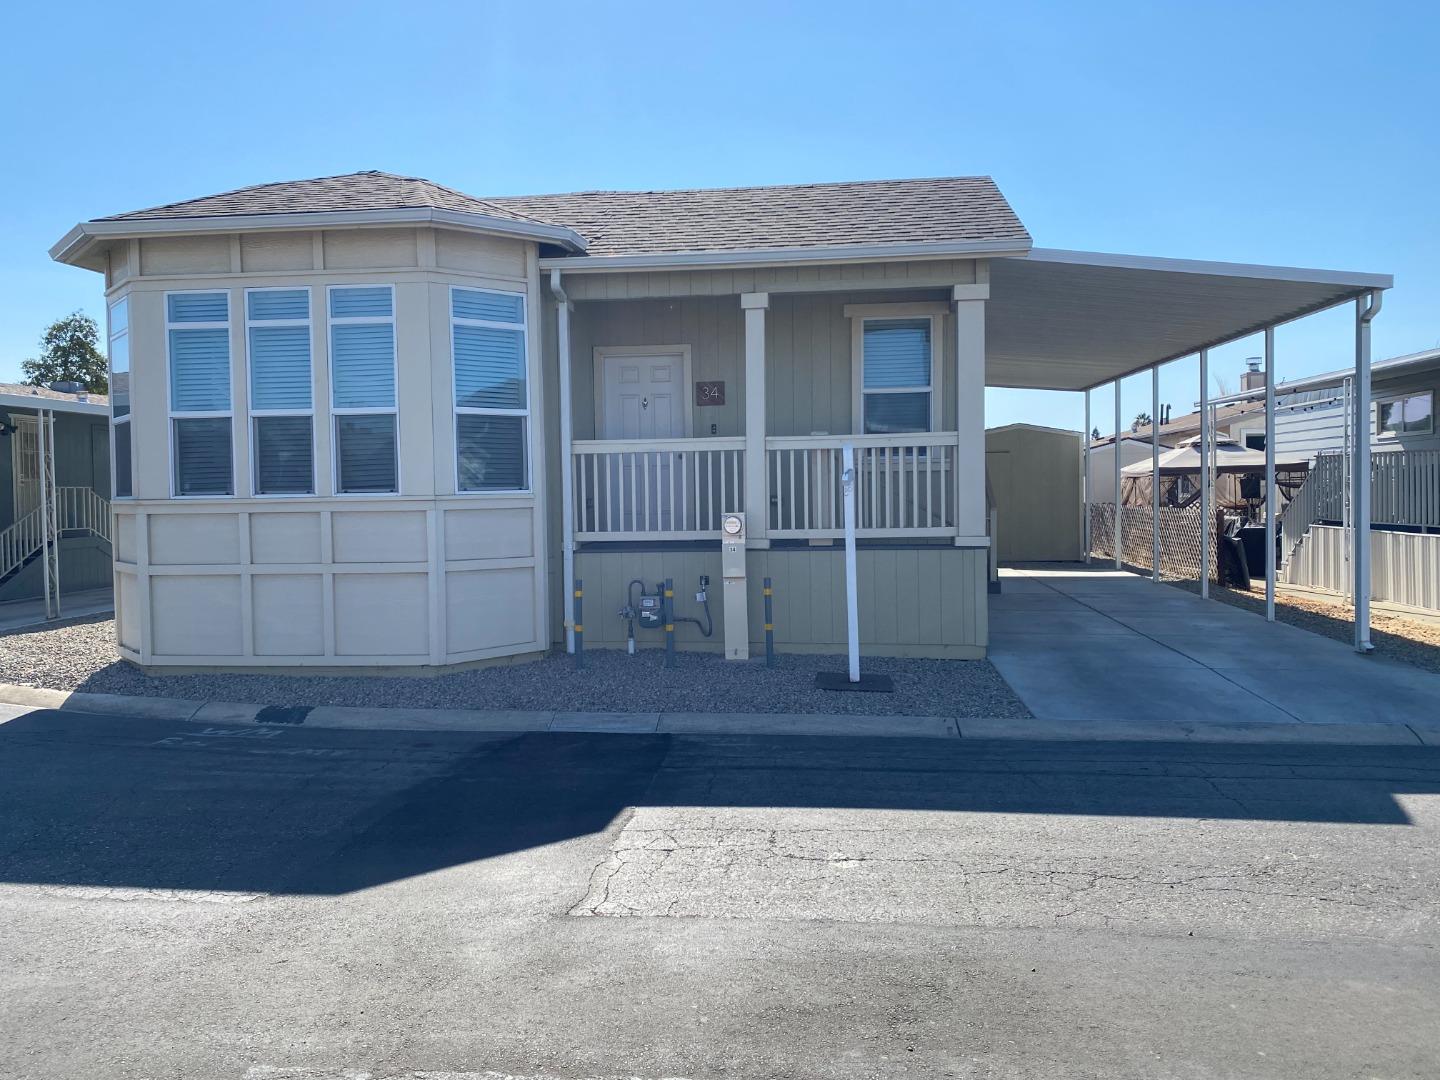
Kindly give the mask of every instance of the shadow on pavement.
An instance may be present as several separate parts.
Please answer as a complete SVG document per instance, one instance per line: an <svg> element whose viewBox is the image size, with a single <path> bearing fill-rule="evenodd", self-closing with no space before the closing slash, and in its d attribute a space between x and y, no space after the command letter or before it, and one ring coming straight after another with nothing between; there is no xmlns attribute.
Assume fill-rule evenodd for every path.
<svg viewBox="0 0 1440 1080"><path fill-rule="evenodd" d="M278 727L232 727L40 711L0 725L0 882L117 888L337 894L602 831L628 806L859 808L1021 814L1163 817L1407 825L1397 794L1440 793L1440 748L1151 743L1062 743L888 738L371 732Z"/></svg>

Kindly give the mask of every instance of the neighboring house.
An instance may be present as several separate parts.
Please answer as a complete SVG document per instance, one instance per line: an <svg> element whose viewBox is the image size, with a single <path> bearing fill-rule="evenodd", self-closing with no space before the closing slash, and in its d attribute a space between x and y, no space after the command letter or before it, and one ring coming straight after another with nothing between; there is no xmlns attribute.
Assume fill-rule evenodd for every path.
<svg viewBox="0 0 1440 1080"><path fill-rule="evenodd" d="M861 647L870 654L983 657L988 639L984 405L985 385L1082 390L1216 341L1389 288L1389 277L1039 249L988 177L666 192L609 192L480 199L422 180L375 172L259 186L81 223L51 250L55 259L105 274L112 337L124 333L128 411L115 413L117 634L121 656L152 667L440 667L542 653L582 622L585 643L623 647L628 621L615 614L672 578L680 644L740 657L763 638L762 582L773 580L777 644L795 651L842 652L846 635L842 508L847 445L854 447ZM662 635L637 618L640 645L659 645Z"/></svg>
<svg viewBox="0 0 1440 1080"><path fill-rule="evenodd" d="M1094 503L1114 503L1116 498L1115 475L1115 441L1113 436L1108 436L1103 439L1092 441L1089 456L1089 502ZM1120 468L1141 461L1149 461L1152 456L1151 440L1126 433L1120 440ZM1161 453L1178 444L1170 441L1172 437L1162 426Z"/></svg>
<svg viewBox="0 0 1440 1080"><path fill-rule="evenodd" d="M104 395L66 392L22 384L0 384L0 603L40 598L46 594L42 500L42 460L53 462L53 484L44 491L47 499L52 501L56 563L58 583L62 594L112 587L108 502L111 488L109 434L110 400Z"/></svg>
<svg viewBox="0 0 1440 1080"><path fill-rule="evenodd" d="M1373 451L1418 450L1440 450L1440 432L1436 426L1436 407L1440 394L1440 347L1376 362L1372 366L1371 446ZM1280 452L1316 455L1342 452L1346 442L1346 384L1352 372L1336 371L1277 384L1276 443Z"/></svg>

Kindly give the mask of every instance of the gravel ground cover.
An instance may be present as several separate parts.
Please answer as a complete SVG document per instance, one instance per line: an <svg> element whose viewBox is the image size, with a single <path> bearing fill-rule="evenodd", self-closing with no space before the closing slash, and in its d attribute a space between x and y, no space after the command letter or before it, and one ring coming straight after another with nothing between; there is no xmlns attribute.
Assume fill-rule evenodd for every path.
<svg viewBox="0 0 1440 1080"><path fill-rule="evenodd" d="M1408 619L1371 608L1371 638L1376 654L1440 674L1440 625L1419 619ZM1353 640L1352 610L1346 602L1284 592L1276 590L1276 620L1347 643ZM1247 592L1224 587L1211 587L1211 597L1241 608L1263 614L1265 609L1263 580L1258 587ZM1198 594L1198 582L1169 582Z"/></svg>
<svg viewBox="0 0 1440 1080"><path fill-rule="evenodd" d="M781 654L774 669L766 669L762 658L745 663L728 662L716 654L678 652L676 669L664 669L662 653L647 651L633 657L617 651L587 650L585 669L576 671L571 658L560 653L539 661L464 671L436 677L212 674L148 676L115 657L113 619L94 619L0 636L0 681L63 690L274 704L621 712L829 713L1021 718L1031 715L990 662L877 658L863 662L865 670L893 675L897 692L881 694L821 691L812 686L816 671L845 669L845 658Z"/></svg>

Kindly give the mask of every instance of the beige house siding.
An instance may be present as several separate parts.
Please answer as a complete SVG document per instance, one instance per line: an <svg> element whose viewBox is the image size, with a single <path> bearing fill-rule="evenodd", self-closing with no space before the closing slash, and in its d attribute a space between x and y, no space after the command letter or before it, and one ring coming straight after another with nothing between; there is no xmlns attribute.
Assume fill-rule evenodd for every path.
<svg viewBox="0 0 1440 1080"><path fill-rule="evenodd" d="M856 553L861 649L867 655L982 659L988 639L987 559L985 550L938 545L919 547L866 547ZM714 634L706 640L692 623L676 623L677 647L721 652L725 635L719 550L608 550L597 546L577 553L577 573L585 582L585 641L588 648L625 648L626 622L615 614L627 602L626 583L638 577L652 590L666 576L674 580L677 615L704 618L694 598L700 574L709 575ZM847 645L843 547L751 550L747 568L747 610L752 656L764 653L762 579L772 578L776 648L782 652L843 653ZM636 629L638 646L645 648L664 647L663 633Z"/></svg>
<svg viewBox="0 0 1440 1080"><path fill-rule="evenodd" d="M141 274L128 277L130 259L109 298L130 301L133 447L136 499L115 501L117 632L123 655L153 667L440 666L542 651L550 641L545 591L545 386L540 367L542 310L536 248L521 241L415 228L132 240ZM525 293L528 316L531 492L488 495L456 494L448 295L451 284ZM331 458L326 285L391 284L395 289L400 494L388 496L335 495ZM247 287L310 287L317 494L279 498L251 497L244 292ZM236 497L171 499L164 293L182 289L216 289L231 294L230 332Z"/></svg>

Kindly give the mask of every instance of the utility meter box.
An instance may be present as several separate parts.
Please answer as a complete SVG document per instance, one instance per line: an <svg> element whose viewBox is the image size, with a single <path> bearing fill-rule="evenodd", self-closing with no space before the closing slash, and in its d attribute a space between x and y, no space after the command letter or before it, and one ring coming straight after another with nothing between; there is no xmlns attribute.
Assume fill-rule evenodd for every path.
<svg viewBox="0 0 1440 1080"><path fill-rule="evenodd" d="M639 624L642 628L659 630L663 627L662 599L661 595L641 594L637 615Z"/></svg>
<svg viewBox="0 0 1440 1080"><path fill-rule="evenodd" d="M725 627L725 651L727 659L749 659L749 633L747 603L746 559L746 523L744 513L728 513L723 515L721 525L722 547L721 558Z"/></svg>

